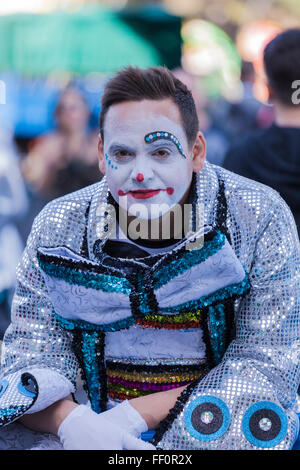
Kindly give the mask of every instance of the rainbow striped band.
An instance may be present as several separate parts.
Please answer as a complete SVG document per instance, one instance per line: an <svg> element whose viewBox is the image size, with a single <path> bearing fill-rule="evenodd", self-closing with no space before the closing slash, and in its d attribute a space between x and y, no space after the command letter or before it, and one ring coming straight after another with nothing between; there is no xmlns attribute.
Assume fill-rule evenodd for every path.
<svg viewBox="0 0 300 470"><path fill-rule="evenodd" d="M108 394L110 398L120 400L130 399L161 391L165 391L187 385L193 381L202 377L206 370L205 363L190 365L192 364L182 365L168 365L162 364L159 366L149 366L145 367L141 365L135 366L131 365L128 369L122 365L115 362L111 363L107 360L107 376Z"/></svg>
<svg viewBox="0 0 300 470"><path fill-rule="evenodd" d="M174 330L196 328L201 328L200 320L201 322L201 310L199 309L194 312L190 312L174 314L167 314L163 315L159 314L151 314L145 315L145 317L137 320L135 323L143 327Z"/></svg>

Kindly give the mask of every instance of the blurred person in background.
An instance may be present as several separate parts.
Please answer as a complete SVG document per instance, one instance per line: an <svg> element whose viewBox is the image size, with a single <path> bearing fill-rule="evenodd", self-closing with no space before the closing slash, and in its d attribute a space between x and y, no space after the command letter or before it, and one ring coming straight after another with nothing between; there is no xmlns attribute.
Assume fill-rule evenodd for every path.
<svg viewBox="0 0 300 470"><path fill-rule="evenodd" d="M230 104L230 111L228 116L232 134L237 139L246 129L248 133L262 127L265 127L270 124L273 117L268 106L261 103L256 97L254 91L254 87L256 79L256 73L252 62L244 61L243 60L241 70L242 94L242 101Z"/></svg>
<svg viewBox="0 0 300 470"><path fill-rule="evenodd" d="M51 200L99 181L101 177L97 160L97 145L98 133L89 131L89 123L90 113L84 97L75 87L69 86L60 97L55 112L57 123L57 130L39 138L23 162L22 169L27 182L35 194L40 200L42 205Z"/></svg>
<svg viewBox="0 0 300 470"><path fill-rule="evenodd" d="M190 89L195 102L199 123L199 127L202 131L207 144L207 151L206 158L211 164L221 165L228 147L228 140L224 132L215 125L209 110L209 101L202 86L199 78L187 72L183 68L178 68L172 71L175 77L180 80Z"/></svg>
<svg viewBox="0 0 300 470"><path fill-rule="evenodd" d="M10 132L0 132L0 339L2 338L5 330L10 322L10 310L12 294L15 287L15 275L16 267L21 257L22 252L24 248L21 238L15 223L17 218L25 215L28 208L28 204L26 192L19 165L18 156L10 138Z"/></svg>
<svg viewBox="0 0 300 470"><path fill-rule="evenodd" d="M220 148L214 156L214 147L211 148L211 154L210 161L218 165L223 166L224 159L231 142L239 139L241 135L245 135L255 130L269 125L272 119L272 114L268 106L263 104L257 100L254 93L255 73L254 67L251 62L243 61L241 69L242 94L240 99L235 102L231 102L222 97L211 100L208 104L207 110L211 118L211 128L213 136L218 136L219 144ZM211 130L207 136L210 136Z"/></svg>
<svg viewBox="0 0 300 470"><path fill-rule="evenodd" d="M296 98L297 90L291 87L295 81L300 79L300 29L290 29L278 35L268 43L264 51L264 63L269 93L269 98L273 105L274 111L274 123L267 128L254 132L235 143L228 149L223 166L225 168L241 175L265 184L277 190L293 211L299 234L300 228L300 108L299 99L293 100L293 94Z"/></svg>

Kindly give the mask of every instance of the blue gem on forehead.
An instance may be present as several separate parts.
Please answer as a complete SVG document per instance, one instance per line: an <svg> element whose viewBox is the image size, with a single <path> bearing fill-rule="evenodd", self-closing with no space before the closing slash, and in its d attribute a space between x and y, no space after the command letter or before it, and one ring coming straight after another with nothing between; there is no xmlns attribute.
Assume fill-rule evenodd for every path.
<svg viewBox="0 0 300 470"><path fill-rule="evenodd" d="M156 132L149 134L146 135L144 139L146 143L150 143L155 140L162 139L167 139L173 141L176 145L179 151L185 159L186 157L186 156L183 151L183 148L179 141L173 134L165 132L166 131L156 131Z"/></svg>

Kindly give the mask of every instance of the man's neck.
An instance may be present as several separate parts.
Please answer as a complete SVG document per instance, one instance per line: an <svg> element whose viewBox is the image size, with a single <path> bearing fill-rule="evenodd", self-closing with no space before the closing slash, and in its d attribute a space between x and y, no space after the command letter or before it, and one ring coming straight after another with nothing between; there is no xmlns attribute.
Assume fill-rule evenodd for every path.
<svg viewBox="0 0 300 470"><path fill-rule="evenodd" d="M277 102L274 103L275 120L275 124L281 127L289 127L300 128L300 106L287 106Z"/></svg>
<svg viewBox="0 0 300 470"><path fill-rule="evenodd" d="M134 235L134 240L138 243L143 240L147 245L152 243L155 245L159 242L167 243L167 239L171 243L175 243L184 237L185 232L187 228L184 224L186 223L187 213L182 212L177 219L171 211L170 215L166 214L158 219L140 220L140 225L134 224L138 231L139 235L138 240ZM126 236L131 239L131 233L130 224L138 221L138 218L130 215L124 211L123 211L121 207L118 220L120 227Z"/></svg>

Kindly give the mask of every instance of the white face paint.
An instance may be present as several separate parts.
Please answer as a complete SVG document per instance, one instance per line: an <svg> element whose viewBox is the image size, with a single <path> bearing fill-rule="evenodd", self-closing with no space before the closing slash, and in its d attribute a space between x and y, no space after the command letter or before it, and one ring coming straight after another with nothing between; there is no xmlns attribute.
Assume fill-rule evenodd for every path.
<svg viewBox="0 0 300 470"><path fill-rule="evenodd" d="M181 200L189 187L191 182L193 167L191 153L188 148L186 134L181 124L181 120L178 108L171 100L152 101L133 102L123 103L110 107L105 120L104 135L104 147L105 171L109 188L113 197L119 205L135 216L134 204L143 204L146 209L138 216L145 219L145 213L149 219L157 212L151 205L164 205L160 213L165 213ZM148 141L144 140L148 135ZM157 132L161 133L158 137Z"/></svg>

